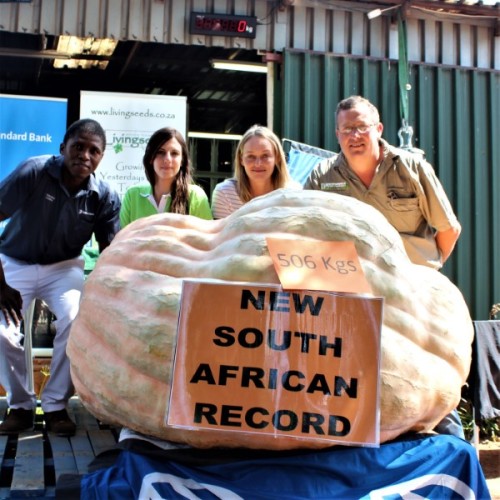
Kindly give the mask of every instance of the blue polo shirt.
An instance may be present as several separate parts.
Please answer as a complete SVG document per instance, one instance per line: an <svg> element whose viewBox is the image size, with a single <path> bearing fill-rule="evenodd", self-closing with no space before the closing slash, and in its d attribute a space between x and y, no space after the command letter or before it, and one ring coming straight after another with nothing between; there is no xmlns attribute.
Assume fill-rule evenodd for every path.
<svg viewBox="0 0 500 500"><path fill-rule="evenodd" d="M44 155L30 158L21 163L11 174L0 183L0 212L11 217L0 238L0 253L33 264L50 264L77 257L81 254L83 246L90 240L93 232L98 243L110 243L119 228L120 197L106 182L98 180L93 174L88 178L87 185L75 194L71 195L62 184L63 156Z"/></svg>

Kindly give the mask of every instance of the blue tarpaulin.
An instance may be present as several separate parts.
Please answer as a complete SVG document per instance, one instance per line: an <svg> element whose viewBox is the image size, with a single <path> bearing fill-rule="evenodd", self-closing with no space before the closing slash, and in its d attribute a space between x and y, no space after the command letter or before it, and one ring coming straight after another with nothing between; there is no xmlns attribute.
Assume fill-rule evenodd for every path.
<svg viewBox="0 0 500 500"><path fill-rule="evenodd" d="M374 448L337 446L319 451L269 452L248 450L212 450L162 450L155 447L155 452L140 452L130 447L119 451L113 464L82 476L79 482L80 498L91 499L220 499L282 500L323 499L396 499L405 498L448 499L491 499L475 450L472 445L456 437L447 435L412 435Z"/></svg>

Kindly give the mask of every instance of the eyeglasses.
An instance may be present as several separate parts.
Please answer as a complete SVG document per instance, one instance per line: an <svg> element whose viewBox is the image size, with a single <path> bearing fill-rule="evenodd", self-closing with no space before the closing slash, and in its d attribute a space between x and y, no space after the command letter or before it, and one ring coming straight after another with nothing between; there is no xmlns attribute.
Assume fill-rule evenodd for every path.
<svg viewBox="0 0 500 500"><path fill-rule="evenodd" d="M247 164L254 164L260 161L260 163L268 163L272 161L274 161L274 156L272 155L265 154L261 156L251 155L253 154L247 154L249 155L244 155L242 158L244 163Z"/></svg>
<svg viewBox="0 0 500 500"><path fill-rule="evenodd" d="M355 131L360 134L364 134L368 132L371 128L372 127L376 125L377 124L371 124L367 125L363 125L352 127L347 127L340 129L338 129L339 133L343 135L349 135L353 133Z"/></svg>

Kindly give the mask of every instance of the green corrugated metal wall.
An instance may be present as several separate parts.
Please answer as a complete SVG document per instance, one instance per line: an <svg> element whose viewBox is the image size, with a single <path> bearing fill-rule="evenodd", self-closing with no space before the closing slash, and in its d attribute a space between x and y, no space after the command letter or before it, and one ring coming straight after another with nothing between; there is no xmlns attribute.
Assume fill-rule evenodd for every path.
<svg viewBox="0 0 500 500"><path fill-rule="evenodd" d="M413 145L425 151L427 158L433 165L455 209L463 228L461 237L453 254L442 271L462 290L474 319L487 319L492 304L500 302L500 72L415 64L410 64L409 123L414 128ZM338 145L335 135L335 109L339 100L349 95L360 94L368 98L379 108L384 128L384 137L395 146L399 144L398 131L401 125L397 61L344 57L329 54L285 51L283 73L277 89L281 106L281 120L275 129L284 137L338 152Z"/></svg>

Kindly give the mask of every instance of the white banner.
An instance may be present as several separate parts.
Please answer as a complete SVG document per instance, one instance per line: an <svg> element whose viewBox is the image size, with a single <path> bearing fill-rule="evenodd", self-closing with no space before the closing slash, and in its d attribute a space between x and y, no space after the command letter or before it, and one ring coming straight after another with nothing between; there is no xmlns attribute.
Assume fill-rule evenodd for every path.
<svg viewBox="0 0 500 500"><path fill-rule="evenodd" d="M112 185L122 197L129 186L146 180L142 160L147 142L154 131L167 126L173 127L180 131L187 140L187 97L172 96L82 91L80 99L80 117L96 119L106 131L107 141L106 152L96 172L96 176L106 181Z"/></svg>

